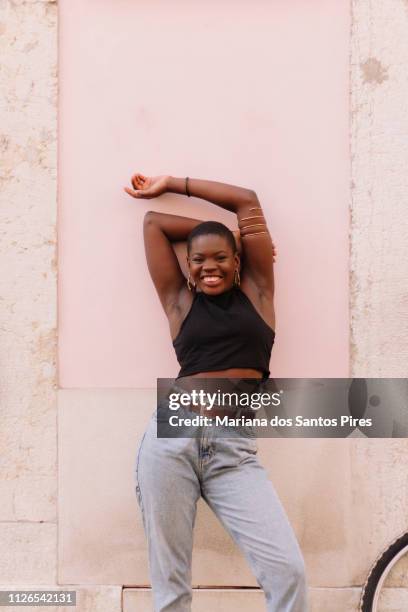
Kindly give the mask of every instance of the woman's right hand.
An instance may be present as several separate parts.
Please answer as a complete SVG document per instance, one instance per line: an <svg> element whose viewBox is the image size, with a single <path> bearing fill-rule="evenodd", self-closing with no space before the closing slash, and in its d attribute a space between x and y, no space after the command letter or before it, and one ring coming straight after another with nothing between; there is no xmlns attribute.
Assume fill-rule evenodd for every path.
<svg viewBox="0 0 408 612"><path fill-rule="evenodd" d="M124 191L133 197L138 198L148 199L157 197L167 192L169 175L163 175L152 177L148 177L138 173L131 177L131 181L133 189L124 186Z"/></svg>

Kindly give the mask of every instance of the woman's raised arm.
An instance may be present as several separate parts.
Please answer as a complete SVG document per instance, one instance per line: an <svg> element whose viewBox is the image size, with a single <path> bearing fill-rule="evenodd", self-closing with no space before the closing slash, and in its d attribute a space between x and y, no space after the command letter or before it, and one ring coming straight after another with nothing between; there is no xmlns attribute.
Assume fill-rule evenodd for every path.
<svg viewBox="0 0 408 612"><path fill-rule="evenodd" d="M273 261L274 263L275 250L258 197L253 190L219 182L188 178L188 194L209 201L236 214L240 233L244 263L244 274L243 281L254 284L258 292L269 299L273 298L274 288ZM176 193L186 195L186 179L180 178L168 177L167 190Z"/></svg>
<svg viewBox="0 0 408 612"><path fill-rule="evenodd" d="M188 234L202 221L195 219L170 214L148 211L144 218L144 241L147 264L152 279L165 312L170 318L174 311L180 308L180 298L187 292L185 278L181 269L175 252L172 243L186 240ZM125 192L137 199L150 199L158 197L168 191L168 176L164 175L152 177L147 177L141 174L136 174L131 177L132 188L124 187Z"/></svg>
<svg viewBox="0 0 408 612"><path fill-rule="evenodd" d="M204 199L232 212L237 213L240 208L251 203L256 195L252 190L245 188L215 181L206 180L191 178L176 178L169 175L166 189L170 192L187 195L186 186L190 195L199 198Z"/></svg>
<svg viewBox="0 0 408 612"><path fill-rule="evenodd" d="M167 175L152 177L147 177L141 174L136 174L131 178L133 189L125 188L126 192L136 198L147 199L153 198L167 192L194 196L208 201L236 214L240 233L245 264L245 276L244 281L254 285L258 292L269 299L273 297L274 287L273 266L275 250L257 195L253 190L220 182L193 178L178 178ZM156 235L155 239L151 237L150 242L152 247L146 251L150 270L160 297L168 292L168 286L163 278L164 274L156 266L154 262L159 261L154 245L159 234L150 232L150 236ZM167 218L165 231L163 223L160 230L167 240L184 240L189 232L199 221L193 219L194 226L186 224L180 225L179 221L174 223L168 219L176 216L171 215L164 215L162 219ZM170 266L173 270L171 288L175 285L179 288L184 280L175 255L173 249L170 249L177 264L178 276L174 265ZM164 242L159 252L165 253ZM164 284L166 290L159 289Z"/></svg>
<svg viewBox="0 0 408 612"><path fill-rule="evenodd" d="M188 235L201 221L181 216L148 211L144 219L144 241L147 264L152 279L165 312L169 315L173 309L178 307L181 294L186 287L186 281L172 245L172 242L185 241Z"/></svg>

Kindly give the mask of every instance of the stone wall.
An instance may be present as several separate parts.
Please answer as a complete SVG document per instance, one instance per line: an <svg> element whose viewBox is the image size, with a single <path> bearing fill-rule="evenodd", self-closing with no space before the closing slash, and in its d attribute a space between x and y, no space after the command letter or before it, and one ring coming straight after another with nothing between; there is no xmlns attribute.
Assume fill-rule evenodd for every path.
<svg viewBox="0 0 408 612"><path fill-rule="evenodd" d="M57 262L56 258L57 174L57 5L53 2L30 2L2 0L0 4L0 88L2 96L0 135L1 251L0 255L1 345L0 364L1 388L1 447L0 572L2 582L53 582L56 576L56 539L57 521L56 432Z"/></svg>
<svg viewBox="0 0 408 612"><path fill-rule="evenodd" d="M0 80L1 102L0 143L0 346L1 455L0 470L0 590L21 589L57 589L57 336L57 104L58 100L57 63L57 2L44 0L0 0ZM121 587L82 587L78 584L78 611L117 612L121 609Z"/></svg>
<svg viewBox="0 0 408 612"><path fill-rule="evenodd" d="M351 62L351 226L350 231L351 265L351 373L357 377L406 377L408 373L408 262L407 256L408 228L407 200L408 196L408 114L407 110L408 76L406 68L408 60L408 2L404 0L352 0Z"/></svg>
<svg viewBox="0 0 408 612"><path fill-rule="evenodd" d="M45 0L0 0L0 81L2 96L0 135L0 226L1 230L0 277L1 322L0 331L1 439L2 459L0 465L0 588L59 588L57 573L58 482L57 475L57 262L57 3ZM353 376L408 376L408 268L406 249L408 235L407 194L408 115L406 109L408 78L406 69L408 58L408 2L404 0L352 0L351 65L351 257L350 262L351 290L350 301L352 357L350 367ZM370 543L370 555L362 556L364 567L354 568L362 580L373 554L394 536L393 531L404 528L407 444L405 440L357 441L351 447L351 470L369 471L370 477L353 487L353 504L358 506L362 494L365 498L357 517L363 523L369 511L374 541ZM122 609L121 585L74 585L69 586L79 591L77 611L118 612ZM343 588L312 589L313 612L357 610L358 588L346 583ZM382 610L396 610L406 594L402 581L388 591ZM124 600L126 610L142 610L149 593L132 591ZM384 510L385 498L392 499L393 521L388 521Z"/></svg>

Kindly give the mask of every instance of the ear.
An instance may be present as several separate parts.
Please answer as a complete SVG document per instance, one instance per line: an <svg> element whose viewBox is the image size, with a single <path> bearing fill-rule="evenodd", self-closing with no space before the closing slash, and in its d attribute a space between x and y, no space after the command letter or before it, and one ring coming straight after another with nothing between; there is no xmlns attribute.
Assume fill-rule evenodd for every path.
<svg viewBox="0 0 408 612"><path fill-rule="evenodd" d="M236 252L234 255L234 261L236 264L239 271L241 263L240 255Z"/></svg>

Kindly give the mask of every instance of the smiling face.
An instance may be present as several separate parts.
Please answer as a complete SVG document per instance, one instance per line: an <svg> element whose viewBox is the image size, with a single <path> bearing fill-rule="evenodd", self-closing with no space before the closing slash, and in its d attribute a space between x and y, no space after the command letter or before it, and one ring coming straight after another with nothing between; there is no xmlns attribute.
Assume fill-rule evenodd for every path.
<svg viewBox="0 0 408 612"><path fill-rule="evenodd" d="M226 237L214 234L196 236L192 241L188 259L189 270L192 282L196 285L196 289L202 291L207 294L216 295L224 292L231 288L234 284L235 270L239 270L239 255L233 251L229 242Z"/></svg>

